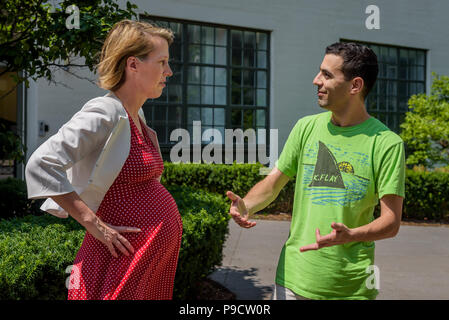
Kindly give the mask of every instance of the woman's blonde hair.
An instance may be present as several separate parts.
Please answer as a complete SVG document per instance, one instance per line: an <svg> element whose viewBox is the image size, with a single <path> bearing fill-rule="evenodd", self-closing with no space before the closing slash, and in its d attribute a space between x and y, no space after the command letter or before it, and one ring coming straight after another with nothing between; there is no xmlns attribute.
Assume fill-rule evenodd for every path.
<svg viewBox="0 0 449 320"><path fill-rule="evenodd" d="M155 26L149 23L130 20L123 20L116 23L109 32L102 48L100 59L98 66L99 77L98 84L101 88L113 91L119 89L125 80L125 69L128 57L133 56L139 57L144 57L154 49L154 45L152 41L148 41L148 35L153 36L158 36L164 38L170 46L173 41L174 36L171 30Z"/></svg>

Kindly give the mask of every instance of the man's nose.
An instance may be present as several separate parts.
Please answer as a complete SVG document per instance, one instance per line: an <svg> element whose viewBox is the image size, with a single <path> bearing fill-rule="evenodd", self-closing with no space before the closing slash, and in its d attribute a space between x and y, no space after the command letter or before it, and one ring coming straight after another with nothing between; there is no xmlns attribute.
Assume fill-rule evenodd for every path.
<svg viewBox="0 0 449 320"><path fill-rule="evenodd" d="M322 85L322 82L320 77L320 73L318 73L314 79L313 82L313 84L318 86Z"/></svg>

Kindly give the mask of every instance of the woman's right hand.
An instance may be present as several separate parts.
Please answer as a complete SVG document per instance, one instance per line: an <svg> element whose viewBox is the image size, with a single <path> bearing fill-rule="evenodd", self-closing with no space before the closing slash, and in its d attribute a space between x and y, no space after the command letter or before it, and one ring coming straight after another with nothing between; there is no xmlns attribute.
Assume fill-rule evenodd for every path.
<svg viewBox="0 0 449 320"><path fill-rule="evenodd" d="M118 258L118 255L116 251L116 248L120 250L124 255L129 256L130 253L134 255L134 249L128 240L119 233L126 233L131 232L136 233L142 231L138 228L132 227L118 226L114 226L106 223L102 221L97 217L95 217L93 223L85 225L87 231L94 237L98 240L105 244L111 253L115 258Z"/></svg>

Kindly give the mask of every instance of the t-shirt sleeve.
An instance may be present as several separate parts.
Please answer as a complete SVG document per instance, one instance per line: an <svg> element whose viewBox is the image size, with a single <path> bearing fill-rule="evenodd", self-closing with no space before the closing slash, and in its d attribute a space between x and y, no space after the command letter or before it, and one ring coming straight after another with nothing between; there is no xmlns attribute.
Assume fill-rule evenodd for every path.
<svg viewBox="0 0 449 320"><path fill-rule="evenodd" d="M387 149L385 153L382 154L378 172L376 188L380 199L385 195L390 194L394 194L405 198L405 154L403 142L399 142Z"/></svg>
<svg viewBox="0 0 449 320"><path fill-rule="evenodd" d="M292 178L296 175L298 166L298 162L300 153L301 139L301 120L299 120L294 127L290 133L279 158L276 162L275 165L280 171L291 178Z"/></svg>

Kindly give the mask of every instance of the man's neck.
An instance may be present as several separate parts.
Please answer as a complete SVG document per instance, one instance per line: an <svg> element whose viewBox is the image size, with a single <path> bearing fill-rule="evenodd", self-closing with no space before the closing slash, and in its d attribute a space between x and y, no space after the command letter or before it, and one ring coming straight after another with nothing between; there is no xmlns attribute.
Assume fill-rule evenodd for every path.
<svg viewBox="0 0 449 320"><path fill-rule="evenodd" d="M334 125L341 127L348 127L357 125L365 121L371 117L366 110L365 104L361 103L363 104L358 104L347 108L343 110L332 111L332 115L331 120Z"/></svg>

